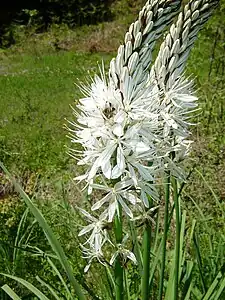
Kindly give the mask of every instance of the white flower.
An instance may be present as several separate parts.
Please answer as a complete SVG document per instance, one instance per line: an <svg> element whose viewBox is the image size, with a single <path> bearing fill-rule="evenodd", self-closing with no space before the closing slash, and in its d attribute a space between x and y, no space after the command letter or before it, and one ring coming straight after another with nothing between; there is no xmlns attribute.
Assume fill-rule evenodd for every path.
<svg viewBox="0 0 225 300"><path fill-rule="evenodd" d="M146 210L146 209L147 208L142 205L138 205L137 207L136 205L137 213L137 217L135 217L131 220L134 221L140 220L142 223L143 225L146 222L150 222L154 224L155 224L155 222L153 218L155 214L159 207L160 206L154 206Z"/></svg>
<svg viewBox="0 0 225 300"><path fill-rule="evenodd" d="M78 236L87 235L85 234L90 234L89 238L88 238L84 244L88 244L97 251L97 252L101 250L102 246L108 238L107 235L107 231L105 230L105 226L107 223L107 215L106 213L102 213L99 217L99 219L97 219L81 208L78 208L85 217L90 224L86 226L79 232Z"/></svg>
<svg viewBox="0 0 225 300"><path fill-rule="evenodd" d="M150 199L156 202L159 202L159 195L158 193L156 184L152 182L146 182L142 180L141 179L138 183L138 187L140 190L140 199L141 199L143 203L146 208L149 208L150 201L149 201Z"/></svg>
<svg viewBox="0 0 225 300"><path fill-rule="evenodd" d="M108 222L112 222L113 219L116 212L117 212L119 216L118 208L119 210L118 204L120 204L125 212L131 219L133 216L132 210L128 206L129 204L134 205L140 200L133 192L132 194L131 188L134 188L134 183L132 179L127 179L129 180L125 180L118 182L112 187L102 185L94 184L92 186L93 188L102 190L108 193L102 198L102 199L98 201L93 205L91 209L94 211L100 209L103 205L107 204L108 206L106 210L106 211L108 215Z"/></svg>
<svg viewBox="0 0 225 300"><path fill-rule="evenodd" d="M135 256L134 253L127 249L121 248L119 249L115 252L110 260L110 265L113 265L114 262L119 255L122 261L122 265L125 265L126 264L128 259L132 261L135 264L137 264L137 261Z"/></svg>
<svg viewBox="0 0 225 300"><path fill-rule="evenodd" d="M137 264L137 261L135 256L133 252L129 250L124 247L126 242L127 241L129 236L128 237L128 233L127 235L125 235L121 243L117 245L117 250L112 256L110 260L110 265L114 265L113 264L118 256L120 259L121 264L124 265L126 264L128 259L132 261L135 264Z"/></svg>
<svg viewBox="0 0 225 300"><path fill-rule="evenodd" d="M85 180L90 184L101 172L106 179L116 179L127 173L128 169L127 161L132 157L141 164L145 164L146 158L152 161L157 152L158 133L160 112L159 114L159 96L153 86L146 86L147 80L142 88L135 86L135 79L131 78L127 70L123 76L123 81L130 84L124 84L122 90L117 89L110 80L107 84L104 74L102 79L96 76L89 88L82 87L82 88L87 97L80 99L75 114L78 122L70 124L76 128L70 130L70 135L73 143L81 144L84 148L83 152L71 150L73 156L77 156L78 164L88 166L87 173L81 178ZM81 179L80 175L77 179ZM127 75L129 78L127 82Z"/></svg>
<svg viewBox="0 0 225 300"><path fill-rule="evenodd" d="M164 127L164 136L166 137L172 134L176 136L182 137L186 138L189 134L188 126L192 123L187 122L188 118L193 117L193 112L195 112L197 107L198 106L196 102L199 99L193 95L192 86L193 86L193 82L186 79L180 76L174 83L171 88L167 91L165 91L165 96L163 100L161 105L162 107L161 116L164 120L165 124Z"/></svg>
<svg viewBox="0 0 225 300"><path fill-rule="evenodd" d="M83 254L83 258L87 259L88 260L88 264L86 266L84 270L84 272L87 272L89 269L93 260L96 259L97 259L98 262L104 265L104 260L103 253L101 249L96 250L94 247L86 248L85 246L81 245L80 245L82 249Z"/></svg>

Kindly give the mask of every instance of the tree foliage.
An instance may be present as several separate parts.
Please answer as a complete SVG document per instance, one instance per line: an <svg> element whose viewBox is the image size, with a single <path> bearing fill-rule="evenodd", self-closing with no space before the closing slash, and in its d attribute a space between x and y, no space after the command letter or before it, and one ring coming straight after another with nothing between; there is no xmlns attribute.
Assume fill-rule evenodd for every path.
<svg viewBox="0 0 225 300"><path fill-rule="evenodd" d="M12 32L10 29L11 23L25 25L30 23L32 17L32 22L39 26L39 30L45 30L53 23L65 23L71 26L87 24L94 24L103 21L109 20L112 16L110 9L110 6L113 0L37 0L22 0L18 1L14 0L8 0L10 1L0 3L0 47L6 45L14 43Z"/></svg>

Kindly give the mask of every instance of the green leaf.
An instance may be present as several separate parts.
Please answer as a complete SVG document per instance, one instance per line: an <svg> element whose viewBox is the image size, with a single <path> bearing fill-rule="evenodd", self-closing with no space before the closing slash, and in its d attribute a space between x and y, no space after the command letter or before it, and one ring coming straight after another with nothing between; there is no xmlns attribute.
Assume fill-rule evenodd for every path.
<svg viewBox="0 0 225 300"><path fill-rule="evenodd" d="M1 287L13 300L22 300L10 287L6 284Z"/></svg>
<svg viewBox="0 0 225 300"><path fill-rule="evenodd" d="M16 261L18 250L19 252L18 246L20 246L19 240L20 236L20 232L21 232L26 221L27 216L29 209L27 208L24 212L20 220L16 235L15 241L14 243L13 260L14 263Z"/></svg>
<svg viewBox="0 0 225 300"><path fill-rule="evenodd" d="M43 293L30 283L29 282L25 280L12 275L1 273L0 274L2 275L15 280L20 283L28 289L38 297L39 299L44 300L48 300L50 299L46 297Z"/></svg>
<svg viewBox="0 0 225 300"><path fill-rule="evenodd" d="M192 288L192 292L195 297L194 299L198 300L202 300L203 295L202 294L200 290L196 287L196 286Z"/></svg>
<svg viewBox="0 0 225 300"><path fill-rule="evenodd" d="M106 268L107 279L110 289L111 295L113 295L113 290L115 290L115 282L110 270L108 266L106 264L105 270Z"/></svg>
<svg viewBox="0 0 225 300"><path fill-rule="evenodd" d="M130 221L129 219L129 223L131 234L132 240L134 247L134 253L136 257L138 265L138 268L140 276L142 275L143 267L143 259L142 255L141 248L139 245L137 234L137 232L134 227L135 225L134 221Z"/></svg>
<svg viewBox="0 0 225 300"><path fill-rule="evenodd" d="M212 298L212 300L218 300L222 299L220 297L225 288L225 276L219 286L219 288L214 294Z"/></svg>
<svg viewBox="0 0 225 300"><path fill-rule="evenodd" d="M205 294L206 288L207 290L205 279L203 275L204 272L202 266L202 262L201 253L199 245L198 236L195 232L193 238L194 245L194 249L195 247L196 253L197 263L199 268L200 276L201 279L204 292Z"/></svg>
<svg viewBox="0 0 225 300"><path fill-rule="evenodd" d="M61 300L56 293L52 287L44 281L38 276L36 276L36 278L41 284L47 288L56 300Z"/></svg>
<svg viewBox="0 0 225 300"><path fill-rule="evenodd" d="M152 260L151 264L149 280L150 289L150 291L153 284L153 282L155 271L156 269L159 264L161 256L162 250L163 241L161 238L161 241L158 247L158 249L156 253L156 255L152 255Z"/></svg>
<svg viewBox="0 0 225 300"><path fill-rule="evenodd" d="M71 299L73 298L69 289L68 288L68 287L61 274L53 262L48 256L47 259L47 260L50 265L54 271L55 273L58 277L65 288L65 289L67 293L67 297Z"/></svg>
<svg viewBox="0 0 225 300"><path fill-rule="evenodd" d="M215 200L215 201L220 209L222 213L224 218L225 218L225 211L222 205L221 204L219 199L215 193L212 188L208 183L205 178L200 171L196 169L196 171L201 177L212 194Z"/></svg>
<svg viewBox="0 0 225 300"><path fill-rule="evenodd" d="M193 283L191 281L191 284L190 284L185 296L184 300L189 300L191 295L192 287Z"/></svg>
<svg viewBox="0 0 225 300"><path fill-rule="evenodd" d="M79 300L83 300L86 298L85 297L80 287L73 274L73 272L70 266L62 247L61 246L59 242L55 236L52 230L41 213L38 209L32 202L28 196L23 190L21 187L11 175L2 163L0 161L0 166L4 171L10 179L14 185L16 190L20 194L24 201L25 202L43 230L53 250L56 254L70 281L77 295Z"/></svg>
<svg viewBox="0 0 225 300"><path fill-rule="evenodd" d="M193 284L192 279L192 273L194 265L195 264L191 261L187 261L186 266L185 275L183 281L184 283L182 289L182 298L180 299L188 300L190 297L192 289Z"/></svg>
<svg viewBox="0 0 225 300"><path fill-rule="evenodd" d="M216 287L217 287L220 282L221 277L222 279L222 274L223 273L219 272L209 288L204 296L205 297L201 300L209 300Z"/></svg>

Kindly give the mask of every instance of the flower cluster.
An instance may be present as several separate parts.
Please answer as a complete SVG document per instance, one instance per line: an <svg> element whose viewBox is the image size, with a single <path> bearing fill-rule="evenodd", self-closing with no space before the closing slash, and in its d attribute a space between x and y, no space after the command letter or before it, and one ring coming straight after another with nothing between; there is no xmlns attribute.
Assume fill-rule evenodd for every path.
<svg viewBox="0 0 225 300"><path fill-rule="evenodd" d="M141 11L138 20L131 25L125 37L124 44L119 47L117 56L110 63L109 77L105 75L104 69L101 70L101 76L95 76L89 87L80 86L85 98L80 99L74 112L77 121L71 123L70 136L73 143L82 145L83 150L71 150L72 155L78 159L78 164L87 167L84 175L77 177L78 180L83 180L87 183L89 194L95 189L101 190L104 195L102 199L96 201L92 207L92 211L100 211L100 218L95 218L83 210L81 211L91 224L83 228L79 235L90 234L83 246L85 256L89 259L89 263L95 258L101 261L103 256L102 248L106 241L110 241L105 228L105 223L111 223L121 207L130 220L138 218L138 214L143 213L143 217L153 210L154 202L158 202L157 182L162 173L170 173L183 181L185 175L179 164L189 152L191 142L189 138L189 119L197 109L196 97L192 90L193 85L192 81L184 77L183 72L188 55L198 32L209 15L212 4L209 0L190 1L178 16L177 23L172 25L161 46L155 62L150 69L151 57L151 52L156 40L161 34L165 26L169 24L179 8L180 1L160 0L162 1L149 0ZM120 252L135 261L131 252L125 249L119 249L110 261Z"/></svg>

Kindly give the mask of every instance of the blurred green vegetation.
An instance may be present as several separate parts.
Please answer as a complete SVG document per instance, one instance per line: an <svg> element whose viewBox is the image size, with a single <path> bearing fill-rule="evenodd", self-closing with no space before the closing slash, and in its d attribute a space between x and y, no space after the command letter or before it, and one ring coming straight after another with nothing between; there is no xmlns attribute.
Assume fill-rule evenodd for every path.
<svg viewBox="0 0 225 300"><path fill-rule="evenodd" d="M13 32L13 27L16 25L36 26L36 31L46 31L51 24L66 24L71 27L84 25L85 24L94 24L112 19L111 5L113 0L55 0L22 0L18 1L10 0L6 2L0 3L0 47L7 47L15 43L15 40Z"/></svg>

